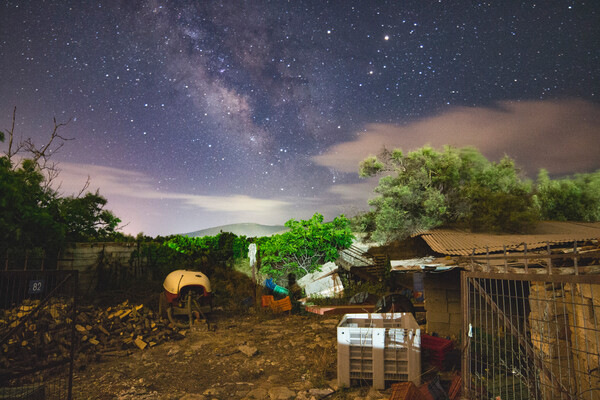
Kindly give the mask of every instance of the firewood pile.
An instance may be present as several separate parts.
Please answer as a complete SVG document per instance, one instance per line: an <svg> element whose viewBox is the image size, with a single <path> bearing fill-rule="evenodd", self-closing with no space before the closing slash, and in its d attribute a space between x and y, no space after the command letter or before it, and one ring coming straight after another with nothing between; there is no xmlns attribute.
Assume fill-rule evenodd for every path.
<svg viewBox="0 0 600 400"><path fill-rule="evenodd" d="M16 373L34 368L43 368L57 364L69 359L71 354L72 310L72 302L67 302L56 297L38 309L39 300L26 300L19 306L0 311L0 337L4 337L7 333L22 324L7 340L0 344L0 375L5 372ZM128 354L135 349L144 349L155 346L166 341L177 340L185 337L186 331L177 328L142 304L136 305L125 301L117 306L105 308L93 306L79 306L75 327L75 342L78 361L83 361Z"/></svg>

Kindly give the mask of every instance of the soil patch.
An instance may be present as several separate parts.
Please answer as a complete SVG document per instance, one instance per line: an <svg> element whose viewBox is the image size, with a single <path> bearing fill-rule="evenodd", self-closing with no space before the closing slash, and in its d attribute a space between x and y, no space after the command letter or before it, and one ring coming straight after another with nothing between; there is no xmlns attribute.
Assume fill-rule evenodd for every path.
<svg viewBox="0 0 600 400"><path fill-rule="evenodd" d="M368 393L370 387L338 389L336 384L337 358L337 325L340 317L327 317L309 314L305 315L274 314L267 310L250 309L246 314L213 312L210 330L204 325L186 331L183 339L164 343L144 350L133 350L130 355L113 357L104 356L96 362L81 361L76 364L73 391L75 399L103 400L108 399L264 399L317 399L322 398L335 399L376 398L386 398L386 394Z"/></svg>

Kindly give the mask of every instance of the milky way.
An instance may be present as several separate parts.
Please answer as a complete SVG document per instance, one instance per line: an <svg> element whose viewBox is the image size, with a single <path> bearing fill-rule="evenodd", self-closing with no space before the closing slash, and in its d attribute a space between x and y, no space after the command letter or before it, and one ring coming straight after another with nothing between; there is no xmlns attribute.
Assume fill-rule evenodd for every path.
<svg viewBox="0 0 600 400"><path fill-rule="evenodd" d="M63 133L73 138L54 156L63 166L63 191L89 175L116 214L130 224L124 231L168 234L235 222L283 223L289 217L308 217L317 210L330 217L365 206L371 187L340 162L354 163L385 145L416 147L426 144L477 144L488 157L514 153L529 175L542 167L556 173L584 172L599 168L600 137L598 115L600 43L599 3L594 1L490 2L398 1L383 2L351 1L330 2L316 1L203 2L195 1L34 1L6 1L1 5L0 48L1 69L0 130L10 126L13 107L17 107L17 133L41 143L52 127L52 118L69 122ZM538 145L569 136L574 144L566 158L533 156ZM551 126L530 116L537 111L558 115ZM531 140L514 139L521 126L536 134ZM481 129L481 124L505 128L511 143L503 147L503 129ZM360 143L371 143L362 155ZM439 132L420 132L423 126ZM339 154L356 143L355 150Z"/></svg>

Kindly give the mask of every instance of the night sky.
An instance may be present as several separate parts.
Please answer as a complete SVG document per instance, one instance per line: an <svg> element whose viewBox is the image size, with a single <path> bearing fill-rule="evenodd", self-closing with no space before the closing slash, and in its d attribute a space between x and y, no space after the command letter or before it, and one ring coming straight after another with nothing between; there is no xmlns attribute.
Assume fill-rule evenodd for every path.
<svg viewBox="0 0 600 400"><path fill-rule="evenodd" d="M13 108L17 106L16 134L42 144L53 129L53 120L70 123L60 132L71 139L54 157L62 167L60 192L66 195L78 192L89 174L92 186L108 199L108 207L127 224L124 233L173 234L231 223L281 224L290 218L306 218L319 211L328 218L365 209L376 181L358 179L358 162L386 146L411 150L426 145L474 145L495 162L506 153L515 159L527 176L534 179L540 167L548 169L553 177L600 169L600 2L596 1L388 1L115 1L3 1L0 6L0 130L10 129Z"/></svg>

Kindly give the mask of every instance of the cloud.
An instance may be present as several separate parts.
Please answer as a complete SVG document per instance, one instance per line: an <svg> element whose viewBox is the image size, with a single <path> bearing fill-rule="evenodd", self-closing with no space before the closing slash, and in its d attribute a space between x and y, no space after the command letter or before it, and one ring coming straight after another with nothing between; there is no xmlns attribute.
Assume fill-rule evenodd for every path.
<svg viewBox="0 0 600 400"><path fill-rule="evenodd" d="M286 202L281 200L264 199L242 195L221 196L201 195L161 191L153 185L153 180L142 173L109 167L69 163L61 163L61 191L68 193L77 193L89 175L91 180L90 191L101 187L101 193L105 196L118 196L136 199L153 200L176 200L196 208L207 211L230 212L269 212L290 205Z"/></svg>
<svg viewBox="0 0 600 400"><path fill-rule="evenodd" d="M356 204L366 205L368 200L373 197L375 197L374 190L378 182L378 178L371 178L359 183L337 184L330 187L328 192L338 196L345 201L350 201Z"/></svg>
<svg viewBox="0 0 600 400"><path fill-rule="evenodd" d="M351 215L367 207L367 200L373 196L373 189L376 185L377 179L373 178L357 184L335 184L317 196L301 198L296 197L264 198L250 196L242 194L225 195L207 195L161 190L158 181L141 172L110 167L63 162L58 165L61 170L56 186L60 185L59 191L65 196L79 193L89 176L90 180L89 191L99 191L108 201L107 207L127 224L123 231L134 235L141 232L155 236L194 231L200 229L233 223L254 222L266 224L282 224L290 218L301 219L309 219L316 211L321 213L329 220L342 213Z"/></svg>
<svg viewBox="0 0 600 400"><path fill-rule="evenodd" d="M541 101L499 102L495 108L474 107L459 107L440 115L414 122L406 125L370 124L366 126L366 131L359 133L354 141L341 143L332 147L325 153L313 158L316 163L345 172L357 172L359 162L368 156L378 154L384 146L388 148L400 148L405 151L413 150L427 144L437 148L447 144L458 147L474 146L490 159L496 161L506 154L517 161L532 178L541 167L556 175L590 171L600 168L600 105L576 99L556 101Z"/></svg>
<svg viewBox="0 0 600 400"><path fill-rule="evenodd" d="M89 176L91 184L88 191L100 190L100 194L109 200L107 207L126 223L131 223L123 230L127 233L134 234L141 231L153 235L164 235L191 231L230 223L251 222L258 222L270 224L280 224L289 219L294 209L293 205L286 200L253 197L241 194L225 196L221 195L203 195L179 192L165 191L158 188L158 182L145 174L139 172L109 167L64 162L59 165L61 172L55 184L60 186L59 191L65 195L78 194Z"/></svg>

